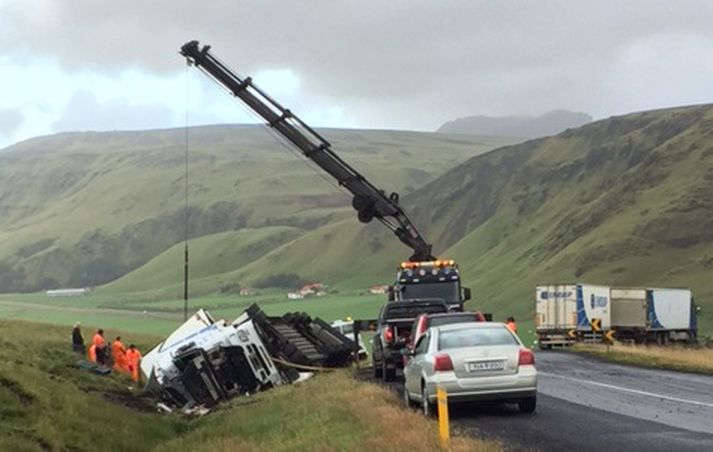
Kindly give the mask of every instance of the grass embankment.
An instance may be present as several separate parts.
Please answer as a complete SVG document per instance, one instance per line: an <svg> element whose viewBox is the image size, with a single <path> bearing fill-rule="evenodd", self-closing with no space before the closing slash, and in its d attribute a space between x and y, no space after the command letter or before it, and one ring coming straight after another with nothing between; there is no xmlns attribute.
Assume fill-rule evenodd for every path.
<svg viewBox="0 0 713 452"><path fill-rule="evenodd" d="M76 357L69 349L69 329L18 321L0 321L0 450L125 450L130 451L157 450L364 450L370 448L391 449L433 450L438 448L437 424L400 406L398 397L383 388L352 379L347 371L322 374L302 384L282 387L247 398L236 398L199 419L188 419L177 413L169 415L154 413L152 400L140 396L137 390L130 390L128 379L118 375L101 377L73 367ZM453 450L498 450L500 444L456 437L452 443ZM124 335L145 350L157 339L150 336ZM109 336L115 336L117 331L108 331Z"/></svg>
<svg viewBox="0 0 713 452"><path fill-rule="evenodd" d="M675 370L713 375L713 348L707 347L701 347L691 348L679 346L666 347L616 344L608 348L603 345L592 345L578 344L573 347L574 351L592 355L613 362L651 368Z"/></svg>

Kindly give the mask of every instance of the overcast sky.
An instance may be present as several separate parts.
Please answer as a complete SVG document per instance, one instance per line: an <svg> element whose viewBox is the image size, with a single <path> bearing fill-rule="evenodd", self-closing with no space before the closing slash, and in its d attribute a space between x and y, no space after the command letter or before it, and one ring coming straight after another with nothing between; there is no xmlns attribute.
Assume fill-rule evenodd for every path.
<svg viewBox="0 0 713 452"><path fill-rule="evenodd" d="M315 126L434 130L447 120L470 115L537 115L557 107L586 112L598 118L639 110L713 101L713 1L583 1L503 1L398 1L390 0L216 1L0 0L0 147L37 135L72 130L116 130L182 126L188 123L244 122L250 119L238 105L195 69L186 70L184 61L176 52L185 41L196 39L212 45L213 53L243 76L250 75L274 97Z"/></svg>

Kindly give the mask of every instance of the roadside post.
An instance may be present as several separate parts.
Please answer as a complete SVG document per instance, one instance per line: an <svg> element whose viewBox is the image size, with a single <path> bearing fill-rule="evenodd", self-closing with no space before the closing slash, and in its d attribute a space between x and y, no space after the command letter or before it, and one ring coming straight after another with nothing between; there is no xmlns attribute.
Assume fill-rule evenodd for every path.
<svg viewBox="0 0 713 452"><path fill-rule="evenodd" d="M449 426L449 418L448 409L447 392L441 386L437 386L438 419L439 425L439 434L442 447L448 447L450 437Z"/></svg>

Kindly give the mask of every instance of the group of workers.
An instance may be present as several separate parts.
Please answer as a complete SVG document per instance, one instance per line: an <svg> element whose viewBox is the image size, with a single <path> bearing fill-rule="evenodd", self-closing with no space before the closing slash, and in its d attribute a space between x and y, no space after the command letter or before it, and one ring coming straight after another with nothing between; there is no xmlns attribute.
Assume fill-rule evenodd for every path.
<svg viewBox="0 0 713 452"><path fill-rule="evenodd" d="M85 347L84 340L81 331L81 327L80 323L75 323L72 334L72 346L74 351L82 356L86 353L88 361L107 366L113 361L113 370L119 372L129 374L134 382L138 382L140 377L139 367L142 356L139 350L131 343L127 349L119 336L109 345L105 338L103 329L98 329L92 338L92 342L87 350Z"/></svg>

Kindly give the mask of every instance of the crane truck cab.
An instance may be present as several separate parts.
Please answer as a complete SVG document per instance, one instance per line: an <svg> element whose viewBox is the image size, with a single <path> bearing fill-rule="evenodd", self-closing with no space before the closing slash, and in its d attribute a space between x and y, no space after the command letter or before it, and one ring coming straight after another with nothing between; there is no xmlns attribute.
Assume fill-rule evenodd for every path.
<svg viewBox="0 0 713 452"><path fill-rule="evenodd" d="M401 263L398 269L395 284L389 289L389 301L404 301L426 299L441 299L446 303L449 311L462 311L464 303L471 298L471 292L469 288L461 286L460 276L458 266L453 260L434 260L415 262L409 261Z"/></svg>

